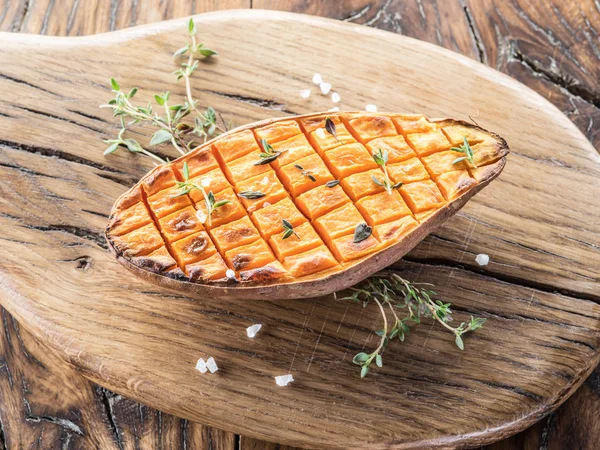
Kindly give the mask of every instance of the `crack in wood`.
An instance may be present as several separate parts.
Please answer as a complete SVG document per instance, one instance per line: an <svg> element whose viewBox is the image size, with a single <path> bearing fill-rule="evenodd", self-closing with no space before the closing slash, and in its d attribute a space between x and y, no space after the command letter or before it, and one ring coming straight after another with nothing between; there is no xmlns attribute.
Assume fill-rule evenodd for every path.
<svg viewBox="0 0 600 450"><path fill-rule="evenodd" d="M30 7L30 0L25 0L23 9L20 16L19 17L13 24L11 30L13 32L20 32L25 21L26 17L29 13Z"/></svg>
<svg viewBox="0 0 600 450"><path fill-rule="evenodd" d="M537 61L528 57L513 46L511 55L510 56L531 70L534 74L564 89L571 94L592 105L597 108L600 108L600 94L583 85L580 81L573 76L569 74L562 73L556 66L549 69L545 68Z"/></svg>
<svg viewBox="0 0 600 450"><path fill-rule="evenodd" d="M114 399L117 395L97 385L96 389L96 393L100 398L100 402L103 407L105 415L109 422L109 426L111 430L114 440L120 450L125 450L125 447L121 432L118 426L118 421L115 416L113 407Z"/></svg>
<svg viewBox="0 0 600 450"><path fill-rule="evenodd" d="M488 62L484 44L478 29L476 25L475 20L468 6L464 2L464 0L459 0L465 14L470 34L476 48L478 52L479 61L487 65Z"/></svg>
<svg viewBox="0 0 600 450"><path fill-rule="evenodd" d="M14 150L24 151L29 153L36 154L47 157L55 157L67 161L92 167L96 169L103 170L108 172L121 174L125 175L125 173L121 171L97 162L81 157L59 150L14 142L0 139L0 146L4 146Z"/></svg>
<svg viewBox="0 0 600 450"><path fill-rule="evenodd" d="M91 114L76 110L72 109L68 109L66 110L70 112L92 120L98 121L109 124L111 123L102 118Z"/></svg>
<svg viewBox="0 0 600 450"><path fill-rule="evenodd" d="M12 105L20 109L34 114L53 119L58 120L75 125L94 132L101 134L103 138L107 138L103 130L85 125L71 119L65 118L57 115L34 109L18 105Z"/></svg>
<svg viewBox="0 0 600 450"><path fill-rule="evenodd" d="M29 229L34 229L39 231L48 232L56 231L63 232L88 240L95 243L100 247L107 250L108 246L103 235L94 231L76 226L70 225L54 225L52 224L43 226L23 224L23 226Z"/></svg>
<svg viewBox="0 0 600 450"><path fill-rule="evenodd" d="M39 90L53 95L58 96L57 94L53 92L41 87L26 81L16 78L0 73L0 78L2 78L13 82L18 84L22 84Z"/></svg>
<svg viewBox="0 0 600 450"><path fill-rule="evenodd" d="M268 99L263 99L255 97L226 93L218 91L210 90L206 90L206 92L219 96L255 106L278 111L288 114L294 115L298 114L290 110L286 109L286 104L278 102L274 100Z"/></svg>
<svg viewBox="0 0 600 450"><path fill-rule="evenodd" d="M32 176L37 176L68 181L71 181L67 179L57 176L49 175L26 168L17 164L3 163L0 162L0 166L3 167L14 169Z"/></svg>
<svg viewBox="0 0 600 450"><path fill-rule="evenodd" d="M51 423L63 428L68 431L71 431L79 435L83 436L84 434L83 430L76 424L70 420L57 417L50 416L44 415L36 416L38 415L27 415L25 418L26 422L39 423L43 421Z"/></svg>

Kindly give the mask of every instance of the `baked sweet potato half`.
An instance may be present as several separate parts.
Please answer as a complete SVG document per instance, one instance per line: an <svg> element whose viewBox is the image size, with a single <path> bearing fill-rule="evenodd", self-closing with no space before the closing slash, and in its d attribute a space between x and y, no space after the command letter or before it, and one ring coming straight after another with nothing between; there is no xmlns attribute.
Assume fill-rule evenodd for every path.
<svg viewBox="0 0 600 450"><path fill-rule="evenodd" d="M289 118L268 120L241 127L224 134L171 163L156 167L115 202L106 231L110 247L120 262L140 277L167 287L218 297L255 299L318 296L349 287L401 258L429 233L457 211L475 194L499 174L504 166L509 147L500 136L465 122L451 119L431 120L419 115L352 113L319 113Z"/></svg>

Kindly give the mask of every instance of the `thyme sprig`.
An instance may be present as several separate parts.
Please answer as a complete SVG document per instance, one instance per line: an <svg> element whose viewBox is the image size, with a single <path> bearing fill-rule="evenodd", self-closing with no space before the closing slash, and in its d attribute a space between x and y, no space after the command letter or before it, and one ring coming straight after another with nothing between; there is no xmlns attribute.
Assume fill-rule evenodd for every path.
<svg viewBox="0 0 600 450"><path fill-rule="evenodd" d="M384 151L380 148L375 152L373 152L372 156L375 163L382 167L384 174L384 180L379 180L376 176L372 175L372 180L376 185L383 186L390 196L394 189L401 187L403 183L402 182L394 183L391 182L387 169L387 164L389 160L389 153L387 149Z"/></svg>
<svg viewBox="0 0 600 450"><path fill-rule="evenodd" d="M287 239L293 235L294 235L299 239L301 238L300 237L294 229L293 225L287 220L286 219L282 219L282 224L284 231L282 238L282 240L283 240Z"/></svg>
<svg viewBox="0 0 600 450"><path fill-rule="evenodd" d="M217 201L212 191L206 192L203 186L197 184L190 180L189 179L189 168L187 162L184 162L182 171L184 179L184 181L177 181L176 186L181 190L177 193L172 195L173 198L188 194L193 190L197 190L201 192L205 200L206 208L207 208L206 217L200 217L201 210L197 212L197 215L203 224L207 222L210 227L211 223L211 217L215 210L231 202L230 200L225 200Z"/></svg>
<svg viewBox="0 0 600 450"><path fill-rule="evenodd" d="M420 324L422 317L434 319L455 336L455 343L460 350L464 350L464 344L462 336L469 332L474 331L482 327L486 319L471 316L470 321L461 323L458 327L453 327L448 323L452 321L451 304L432 299L436 293L428 288L432 285L423 283L419 284L409 282L395 273L386 273L382 272L368 279L357 287L351 288L351 294L339 300L349 300L362 303L366 307L371 300L376 303L380 310L384 323L383 329L376 332L380 339L377 348L370 353L360 352L354 356L353 363L361 366L361 378L368 374L370 366L374 361L379 368L383 366L383 353L390 341L396 338L403 342L410 330L410 326ZM388 320L385 307L391 311L391 320Z"/></svg>
<svg viewBox="0 0 600 450"><path fill-rule="evenodd" d="M315 182L317 181L313 174L312 175L312 171L304 169L300 164L294 164L294 167L301 171L301 173L304 177L305 176L312 181Z"/></svg>
<svg viewBox="0 0 600 450"><path fill-rule="evenodd" d="M217 113L211 106L204 113L197 108L197 102L193 97L191 87L191 77L198 68L199 60L195 58L198 54L206 58L218 55L216 51L206 47L204 43L198 43L196 38L197 30L195 23L191 17L188 23L188 33L191 41L185 46L181 48L174 53L175 58L187 56L187 60L181 63L180 68L173 72L178 81L184 79L186 90L186 108L196 113L195 122L194 133L204 138L204 141L214 136L217 131L225 132L230 128L230 124L225 123L221 115Z"/></svg>
<svg viewBox="0 0 600 450"><path fill-rule="evenodd" d="M179 69L175 71L178 80L184 78L186 86L186 96L182 103L170 104L170 95L169 91L153 95L161 113L154 111L151 102L144 106L134 104L132 100L139 89L135 87L128 91L122 90L119 84L113 77L110 81L111 89L114 96L105 104L99 107L112 109L113 116L121 118L121 128L116 139L109 139L104 142L110 145L105 151L105 155L115 152L119 147L127 148L130 152L143 154L152 158L159 163L165 163L164 159L152 152L143 148L139 142L132 138L124 138L129 126L146 123L157 128L150 139L150 145L154 146L169 143L182 155L188 153L197 145L195 141L189 139L187 135L194 134L203 138L204 142L221 132L227 131L229 126L213 108L209 107L204 111L198 110L198 101L193 99L190 80L193 73L198 69L199 61L196 56L209 57L218 54L213 50L205 47L203 43L198 44L196 40L196 26L191 18L187 26L191 42L174 53L176 57L187 55L187 62L182 63ZM193 125L182 121L188 116L193 117Z"/></svg>
<svg viewBox="0 0 600 450"><path fill-rule="evenodd" d="M467 140L467 138L463 136L463 144L459 147L451 147L451 151L457 152L465 154L465 156L455 159L452 164L456 164L462 161L467 160L474 168L478 168L474 160L474 153L470 145Z"/></svg>
<svg viewBox="0 0 600 450"><path fill-rule="evenodd" d="M273 161L279 157L281 153L274 150L272 146L268 143L266 139L262 138L261 141L261 146L264 151L258 155L260 159L252 165L262 165L267 164Z"/></svg>

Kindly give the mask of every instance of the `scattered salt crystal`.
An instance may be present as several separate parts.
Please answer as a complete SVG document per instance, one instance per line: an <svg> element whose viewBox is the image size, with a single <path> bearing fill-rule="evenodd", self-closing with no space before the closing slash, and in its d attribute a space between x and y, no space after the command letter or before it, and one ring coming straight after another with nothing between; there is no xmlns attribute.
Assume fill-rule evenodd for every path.
<svg viewBox="0 0 600 450"><path fill-rule="evenodd" d="M208 369L206 363L203 358L200 358L197 362L196 367L194 367L202 373L206 373Z"/></svg>
<svg viewBox="0 0 600 450"><path fill-rule="evenodd" d="M324 139L326 137L325 134L325 130L323 128L319 128L316 130L316 134L320 139Z"/></svg>
<svg viewBox="0 0 600 450"><path fill-rule="evenodd" d="M336 107L331 108L327 111L330 112L339 112L340 110L340 108L336 106Z"/></svg>
<svg viewBox="0 0 600 450"><path fill-rule="evenodd" d="M236 275L235 271L231 269L227 269L226 272L226 277L229 278L235 278L236 276Z"/></svg>
<svg viewBox="0 0 600 450"><path fill-rule="evenodd" d="M206 366L211 373L214 373L219 370L218 369L217 365L213 357L210 357L206 362Z"/></svg>
<svg viewBox="0 0 600 450"><path fill-rule="evenodd" d="M317 85L321 84L323 81L321 76L319 73L315 73L312 78L312 82Z"/></svg>
<svg viewBox="0 0 600 450"><path fill-rule="evenodd" d="M268 176L266 176L261 180L261 184L263 185L267 185L270 184L270 180Z"/></svg>
<svg viewBox="0 0 600 450"><path fill-rule="evenodd" d="M330 91L332 87L333 86L329 83L326 83L324 82L319 84L320 89L322 94L327 95Z"/></svg>
<svg viewBox="0 0 600 450"><path fill-rule="evenodd" d="M310 89L303 89L305 90L300 90L300 97L304 99L308 99L310 97L311 91Z"/></svg>
<svg viewBox="0 0 600 450"><path fill-rule="evenodd" d="M289 383L294 381L293 377L290 373L286 375L276 376L275 379L277 385L280 386L287 386Z"/></svg>
<svg viewBox="0 0 600 450"><path fill-rule="evenodd" d="M264 209L265 208L271 205L271 203L267 201L266 200L263 204Z"/></svg>
<svg viewBox="0 0 600 450"><path fill-rule="evenodd" d="M250 213L254 212L256 210L256 206L254 205L252 205L248 207L247 210Z"/></svg>
<svg viewBox="0 0 600 450"><path fill-rule="evenodd" d="M204 187L209 187L211 183L211 179L209 178L204 178L203 180L202 178L201 185Z"/></svg>
<svg viewBox="0 0 600 450"><path fill-rule="evenodd" d="M254 338L263 325L259 324L255 324L246 328L247 334L247 336L250 338Z"/></svg>
<svg viewBox="0 0 600 450"><path fill-rule="evenodd" d="M488 255L486 254L478 254L475 259L475 260L480 266L484 266L488 265L490 259Z"/></svg>
<svg viewBox="0 0 600 450"><path fill-rule="evenodd" d="M331 99L333 103L340 103L338 102L342 99L341 98L338 92L333 92L331 96Z"/></svg>
<svg viewBox="0 0 600 450"><path fill-rule="evenodd" d="M207 219L207 215L204 211L200 210L199 209L196 213L196 216L201 223L203 224L205 223Z"/></svg>
<svg viewBox="0 0 600 450"><path fill-rule="evenodd" d="M377 112L378 110L377 106L373 104L367 104L365 108L366 111L369 112Z"/></svg>

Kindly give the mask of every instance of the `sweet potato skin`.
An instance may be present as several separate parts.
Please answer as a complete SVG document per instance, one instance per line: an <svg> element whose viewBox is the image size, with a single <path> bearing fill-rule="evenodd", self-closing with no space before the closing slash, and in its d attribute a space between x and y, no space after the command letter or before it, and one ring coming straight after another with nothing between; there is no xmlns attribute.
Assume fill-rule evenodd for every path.
<svg viewBox="0 0 600 450"><path fill-rule="evenodd" d="M276 260L266 265L264 270L257 268L233 279L220 274L219 278L209 280L203 279L192 280L190 276L177 267L168 267L166 262L152 264L147 258L132 258L119 251L110 225L125 204L132 206L132 193L145 182L150 186L153 192L157 192L157 186L164 188L170 185L170 170L161 165L152 171L133 188L116 201L106 232L109 247L119 262L139 277L166 288L183 291L190 294L232 299L263 299L304 298L324 295L349 287L398 260L412 249L428 234L463 207L469 199L499 175L504 167L509 150L505 140L499 136L467 122L450 119L439 119L426 122L440 126L457 126L469 130L479 136L487 136L495 146L492 154L497 156L492 162L474 170L472 175L477 184L469 189L459 191L457 197L440 208L412 229L403 237L396 242L347 264L340 265L298 278L283 273ZM279 121L289 121L290 117L263 121L241 127L230 131L218 139L240 132L275 124ZM332 114L317 113L293 118L302 123L302 119L310 123L313 131L317 128L321 117ZM395 123L403 123L400 115L390 115ZM414 122L415 127L424 127L420 119ZM180 161L176 159L169 166L177 167ZM282 141L290 137L284 136ZM347 113L353 115L361 113Z"/></svg>

